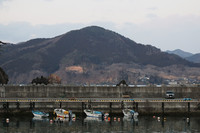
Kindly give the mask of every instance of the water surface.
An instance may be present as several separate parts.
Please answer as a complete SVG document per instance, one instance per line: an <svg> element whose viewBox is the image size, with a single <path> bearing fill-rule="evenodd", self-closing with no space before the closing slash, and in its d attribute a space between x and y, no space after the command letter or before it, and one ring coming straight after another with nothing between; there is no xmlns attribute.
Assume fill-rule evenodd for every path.
<svg viewBox="0 0 200 133"><path fill-rule="evenodd" d="M158 118L158 116L152 117L154 116L140 116L136 119L132 119L119 116L111 117L110 120L106 120L91 118L86 117L86 118L79 117L75 120L71 120L67 119L60 120L57 118L50 117L45 119L42 119L29 116L24 116L16 117L13 116L9 118L9 122L6 122L6 118L1 117L0 133L83 133L139 133L180 133L178 132L185 133L200 133L200 117L190 117L188 120L187 117L181 116L176 117L172 116Z"/></svg>

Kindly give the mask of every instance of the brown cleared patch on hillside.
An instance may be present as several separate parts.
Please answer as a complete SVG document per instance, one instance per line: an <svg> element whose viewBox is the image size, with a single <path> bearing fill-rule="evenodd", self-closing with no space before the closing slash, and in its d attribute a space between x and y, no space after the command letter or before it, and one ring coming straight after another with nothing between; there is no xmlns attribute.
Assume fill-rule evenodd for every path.
<svg viewBox="0 0 200 133"><path fill-rule="evenodd" d="M165 79L177 79L177 77L173 75L169 75L161 73L160 75L159 73L159 76Z"/></svg>
<svg viewBox="0 0 200 133"><path fill-rule="evenodd" d="M70 66L65 68L66 72L70 72L83 73L83 68L80 66Z"/></svg>

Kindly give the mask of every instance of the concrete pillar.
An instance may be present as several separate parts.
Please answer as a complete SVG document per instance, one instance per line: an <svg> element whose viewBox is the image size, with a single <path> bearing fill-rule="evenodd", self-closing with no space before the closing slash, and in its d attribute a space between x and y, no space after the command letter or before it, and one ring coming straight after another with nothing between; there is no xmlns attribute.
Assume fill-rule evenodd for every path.
<svg viewBox="0 0 200 133"><path fill-rule="evenodd" d="M60 108L62 108L62 102L60 102Z"/></svg>
<svg viewBox="0 0 200 133"><path fill-rule="evenodd" d="M121 101L121 109L124 109L124 103L125 102Z"/></svg>
<svg viewBox="0 0 200 133"><path fill-rule="evenodd" d="M136 102L136 112L138 112L138 102Z"/></svg>
<svg viewBox="0 0 200 133"><path fill-rule="evenodd" d="M7 102L7 109L9 109L9 102Z"/></svg>
<svg viewBox="0 0 200 133"><path fill-rule="evenodd" d="M91 109L92 104L91 106L92 102L90 99L88 102L88 109Z"/></svg>
<svg viewBox="0 0 200 133"><path fill-rule="evenodd" d="M20 109L20 103L18 101L16 104L17 107L15 108Z"/></svg>
<svg viewBox="0 0 200 133"><path fill-rule="evenodd" d="M164 102L162 102L162 114L164 114Z"/></svg>
<svg viewBox="0 0 200 133"><path fill-rule="evenodd" d="M188 102L188 114L190 114L190 102Z"/></svg>
<svg viewBox="0 0 200 133"><path fill-rule="evenodd" d="M29 103L30 107L30 110L32 110L32 102Z"/></svg>
<svg viewBox="0 0 200 133"><path fill-rule="evenodd" d="M109 105L110 113L112 113L112 102L110 102Z"/></svg>
<svg viewBox="0 0 200 133"><path fill-rule="evenodd" d="M84 102L82 102L82 113L83 113L85 108L84 107Z"/></svg>
<svg viewBox="0 0 200 133"><path fill-rule="evenodd" d="M133 101L133 110L135 110L135 101Z"/></svg>
<svg viewBox="0 0 200 133"><path fill-rule="evenodd" d="M30 102L30 108L32 111L35 107L35 102Z"/></svg>

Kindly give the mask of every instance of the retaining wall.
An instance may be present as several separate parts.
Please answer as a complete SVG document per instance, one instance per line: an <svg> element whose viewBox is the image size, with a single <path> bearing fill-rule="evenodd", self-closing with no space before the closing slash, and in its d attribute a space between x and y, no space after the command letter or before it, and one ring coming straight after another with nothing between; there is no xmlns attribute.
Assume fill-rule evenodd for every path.
<svg viewBox="0 0 200 133"><path fill-rule="evenodd" d="M200 87L196 86L182 87L165 87L167 86L159 87L126 87L104 86L74 86L52 85L39 85L41 86L33 85L20 86L16 85L7 85L5 86L0 86L0 91L1 97L12 98L68 98L72 97L91 98L118 98L122 97L123 94L128 94L130 97L135 98L161 98L165 97L165 92L168 90L174 91L175 95L176 98L180 98L189 97L195 99L199 99L200 97Z"/></svg>

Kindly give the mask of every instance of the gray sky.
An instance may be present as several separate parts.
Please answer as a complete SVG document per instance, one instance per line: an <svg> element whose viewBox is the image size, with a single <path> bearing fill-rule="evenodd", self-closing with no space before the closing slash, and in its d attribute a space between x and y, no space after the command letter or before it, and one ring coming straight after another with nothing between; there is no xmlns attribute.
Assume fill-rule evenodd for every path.
<svg viewBox="0 0 200 133"><path fill-rule="evenodd" d="M146 44L150 44L164 51L167 50L181 49L188 52L196 53L200 53L200 0L0 0L0 40L15 43L26 41L35 38L47 38L57 36L61 34L88 26L95 25L114 31L139 43Z"/></svg>

